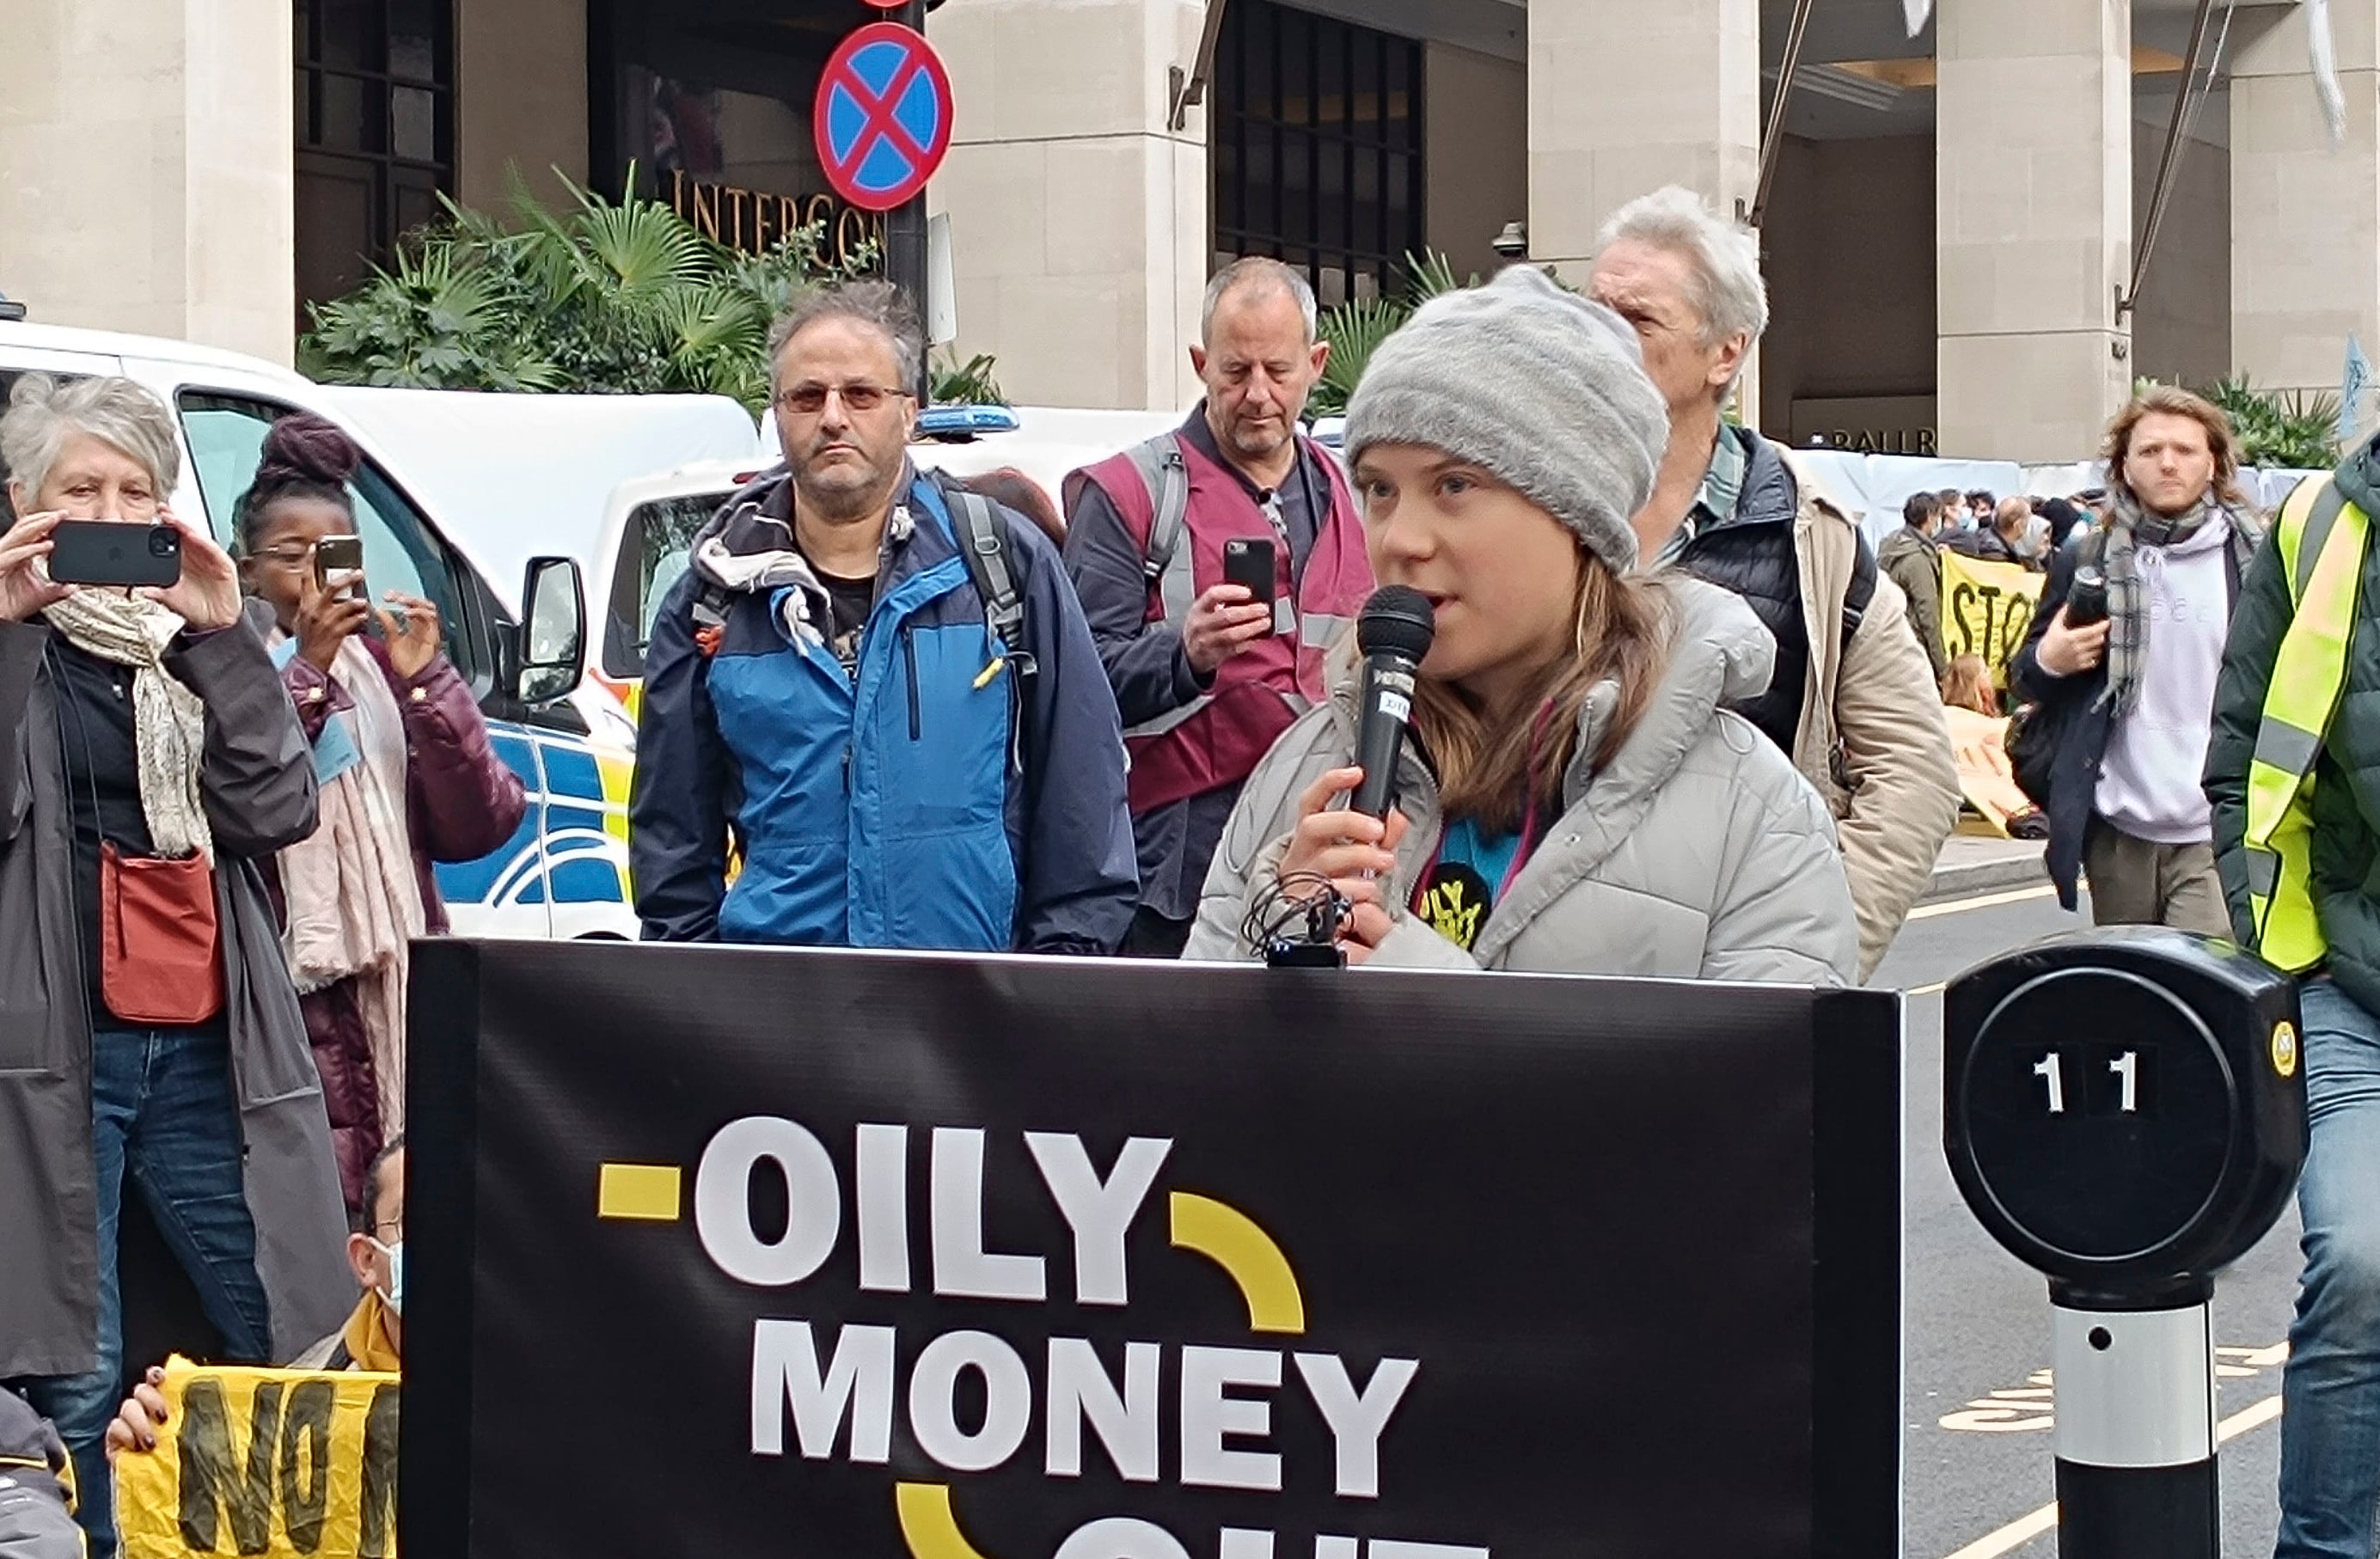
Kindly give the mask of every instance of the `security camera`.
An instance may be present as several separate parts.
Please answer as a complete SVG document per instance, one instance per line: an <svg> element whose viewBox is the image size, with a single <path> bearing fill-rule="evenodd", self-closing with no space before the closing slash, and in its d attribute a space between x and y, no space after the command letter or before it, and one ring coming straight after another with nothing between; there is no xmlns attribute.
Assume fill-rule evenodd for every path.
<svg viewBox="0 0 2380 1559"><path fill-rule="evenodd" d="M1517 220L1507 223L1502 229L1491 241L1491 248L1500 256L1508 260L1519 260L1526 255L1528 248L1525 224Z"/></svg>

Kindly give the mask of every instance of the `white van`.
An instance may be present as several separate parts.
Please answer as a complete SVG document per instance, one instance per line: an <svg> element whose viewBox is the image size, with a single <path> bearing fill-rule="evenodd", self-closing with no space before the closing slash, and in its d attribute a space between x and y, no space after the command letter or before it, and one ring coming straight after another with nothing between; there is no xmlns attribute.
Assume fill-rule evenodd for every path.
<svg viewBox="0 0 2380 1559"><path fill-rule="evenodd" d="M0 320L0 405L18 376L36 371L63 376L121 375L144 384L174 410L186 460L172 503L184 517L202 517L220 541L234 542L236 503L251 480L266 429L281 416L305 410L336 420L352 434L366 457L352 487L372 588L404 590L435 601L446 626L445 652L480 700L496 753L522 777L531 804L518 832L486 860L438 868L438 881L458 935L526 937L636 937L638 925L628 893L625 805L635 728L613 697L580 675L586 645L584 591L577 562L561 554L527 561L517 581L492 569L487 552L456 528L432 521L402 461L329 390L275 364L186 343ZM12 520L0 485L0 522Z"/></svg>
<svg viewBox="0 0 2380 1559"><path fill-rule="evenodd" d="M662 598L686 570L694 538L735 490L778 461L772 419L767 419L760 458L698 461L623 482L609 496L600 528L583 550L557 544L587 565L597 627L589 670L632 711L638 707L645 648ZM915 464L964 477L1011 467L1035 482L1062 514L1062 484L1067 474L1181 425L1182 414L1067 408L936 408L920 417L921 437L909 449ZM972 423L985 429L959 436L933 432Z"/></svg>

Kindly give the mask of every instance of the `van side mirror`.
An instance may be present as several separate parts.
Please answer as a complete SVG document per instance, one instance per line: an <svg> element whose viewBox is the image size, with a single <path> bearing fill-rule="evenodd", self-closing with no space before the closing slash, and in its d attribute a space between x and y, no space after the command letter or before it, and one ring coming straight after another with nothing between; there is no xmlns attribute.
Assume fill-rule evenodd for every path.
<svg viewBox="0 0 2380 1559"><path fill-rule="evenodd" d="M521 598L524 610L515 664L515 698L528 706L550 704L567 696L578 684L585 668L586 620L583 582L578 562L566 557L538 557L528 562Z"/></svg>

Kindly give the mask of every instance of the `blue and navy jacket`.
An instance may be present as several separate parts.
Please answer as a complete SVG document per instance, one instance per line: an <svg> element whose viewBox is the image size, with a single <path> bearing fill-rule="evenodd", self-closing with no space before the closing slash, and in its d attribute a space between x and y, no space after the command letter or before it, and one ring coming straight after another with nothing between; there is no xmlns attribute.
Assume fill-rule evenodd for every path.
<svg viewBox="0 0 2380 1559"><path fill-rule="evenodd" d="M1020 684L960 555L943 493L911 469L895 501L856 673L847 673L819 629L829 619L825 596L793 544L791 480L780 469L736 495L697 539L693 565L663 601L648 650L630 815L632 871L644 938L923 949L1108 954L1123 940L1138 891L1119 714L1060 555L1033 524L1001 509L1036 676ZM706 598L724 621L698 629L697 605ZM743 864L732 886L725 880L731 834ZM1030 687L1030 716L1015 707L1020 685Z"/></svg>

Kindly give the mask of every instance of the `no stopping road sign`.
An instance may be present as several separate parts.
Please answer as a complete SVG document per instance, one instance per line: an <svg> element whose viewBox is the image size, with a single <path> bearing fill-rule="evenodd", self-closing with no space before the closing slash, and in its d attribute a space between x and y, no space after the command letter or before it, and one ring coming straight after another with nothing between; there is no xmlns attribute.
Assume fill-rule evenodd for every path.
<svg viewBox="0 0 2380 1559"><path fill-rule="evenodd" d="M921 34L893 22L876 22L856 29L831 58L824 69L814 105L814 139L831 187L852 205L869 211L889 211L919 195L949 149L953 115L952 90L944 65Z"/></svg>

